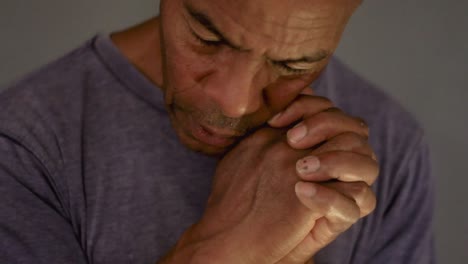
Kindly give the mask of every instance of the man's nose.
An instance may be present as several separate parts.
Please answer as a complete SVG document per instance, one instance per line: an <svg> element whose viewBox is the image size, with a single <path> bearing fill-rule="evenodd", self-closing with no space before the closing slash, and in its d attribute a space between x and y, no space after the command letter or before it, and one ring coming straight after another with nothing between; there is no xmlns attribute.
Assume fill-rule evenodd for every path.
<svg viewBox="0 0 468 264"><path fill-rule="evenodd" d="M205 81L204 86L205 92L217 105L222 111L225 116L233 118L238 118L255 112L260 109L264 103L262 94L264 86L266 85L265 77L262 72L261 65L253 61L246 59L237 58L230 61L214 71Z"/></svg>

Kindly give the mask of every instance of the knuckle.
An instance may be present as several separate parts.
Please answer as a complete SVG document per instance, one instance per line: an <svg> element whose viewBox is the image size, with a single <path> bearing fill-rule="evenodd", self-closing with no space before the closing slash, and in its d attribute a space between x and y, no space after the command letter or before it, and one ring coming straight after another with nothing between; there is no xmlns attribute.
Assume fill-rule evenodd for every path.
<svg viewBox="0 0 468 264"><path fill-rule="evenodd" d="M363 201L369 191L369 186L364 182L356 182L352 184L351 192L351 196L357 201Z"/></svg>
<svg viewBox="0 0 468 264"><path fill-rule="evenodd" d="M320 104L327 108L333 108L334 106L333 102L328 98L320 96L315 96L315 99L320 102Z"/></svg>
<svg viewBox="0 0 468 264"><path fill-rule="evenodd" d="M371 179L371 183L374 183L380 173L380 167L377 161L373 159L372 160L371 167L369 175L369 179Z"/></svg>
<svg viewBox="0 0 468 264"><path fill-rule="evenodd" d="M340 224L336 226L338 226L338 230L334 230L337 231L341 231L341 232L347 229L354 224L360 219L361 212L359 207L354 203L351 203L350 205L345 208L341 208L341 212L339 214L339 219Z"/></svg>
<svg viewBox="0 0 468 264"><path fill-rule="evenodd" d="M354 119L358 122L360 127L365 135L368 137L369 135L369 126L368 124L363 118L359 117L354 117Z"/></svg>
<svg viewBox="0 0 468 264"><path fill-rule="evenodd" d="M374 211L376 209L377 205L377 198L374 192L373 191L369 192L371 193L369 200L370 204L369 202L368 212L370 213Z"/></svg>
<svg viewBox="0 0 468 264"><path fill-rule="evenodd" d="M342 221L345 228L348 228L355 223L360 219L361 211L359 207L356 203L351 202L349 206L344 210L341 217L342 217Z"/></svg>
<svg viewBox="0 0 468 264"><path fill-rule="evenodd" d="M326 202L322 203L320 207L323 215L333 223L329 228L334 233L340 233L347 229L356 222L360 219L361 211L357 204L350 198L347 197L340 193L334 191L326 193Z"/></svg>
<svg viewBox="0 0 468 264"><path fill-rule="evenodd" d="M344 112L340 109L336 107L333 106L331 107L324 111L324 112L333 113L342 113Z"/></svg>
<svg viewBox="0 0 468 264"><path fill-rule="evenodd" d="M299 99L295 101L288 107L287 111L288 113L295 112L303 112L304 110L309 108L311 104L309 100L310 100L310 96L306 95L302 95Z"/></svg>
<svg viewBox="0 0 468 264"><path fill-rule="evenodd" d="M348 227L352 226L354 224L359 221L360 218L361 220L361 212L359 208L360 207L355 206L353 212L353 213L350 218L348 224L349 222L349 226Z"/></svg>
<svg viewBox="0 0 468 264"><path fill-rule="evenodd" d="M323 191L319 191L318 193L319 197L319 201L327 201L325 202L321 202L320 205L320 210L323 216L324 215L328 215L334 211L338 206L338 194L330 191L325 192Z"/></svg>
<svg viewBox="0 0 468 264"><path fill-rule="evenodd" d="M314 115L313 118L308 119L308 120L311 124L313 128L325 126L327 124L331 121L330 119L331 111L330 113L328 108L327 110L320 112Z"/></svg>
<svg viewBox="0 0 468 264"><path fill-rule="evenodd" d="M335 195L330 196L330 202L325 206L324 210L326 211L326 215L336 214L340 220L339 221L346 225L354 224L360 217L360 209L357 204L353 202L349 199L340 194L336 193Z"/></svg>
<svg viewBox="0 0 468 264"><path fill-rule="evenodd" d="M354 132L348 132L345 132L338 136L340 138L338 138L341 144L350 146L359 147L369 147L369 145L366 139L360 135Z"/></svg>
<svg viewBox="0 0 468 264"><path fill-rule="evenodd" d="M362 216L365 216L373 212L375 209L377 205L377 200L375 195L373 191L369 188L369 190L365 199L366 202L362 209Z"/></svg>
<svg viewBox="0 0 468 264"><path fill-rule="evenodd" d="M360 215L361 217L369 214L375 209L376 205L376 198L374 193L370 187L365 183L364 182L357 184L355 187L354 200L355 198L356 203L360 209Z"/></svg>
<svg viewBox="0 0 468 264"><path fill-rule="evenodd" d="M312 105L318 105L322 108L330 108L334 107L334 105L332 101L328 98L326 97L314 95L300 95L300 97L296 102L300 104L304 107L309 107Z"/></svg>
<svg viewBox="0 0 468 264"><path fill-rule="evenodd" d="M368 128L369 126L366 120L360 117L357 117L357 116L353 118L359 123L361 127Z"/></svg>
<svg viewBox="0 0 468 264"><path fill-rule="evenodd" d="M341 151L355 152L360 154L369 156L375 160L374 156L372 154L372 149L370 145L366 139L362 136L354 132L348 132L344 132L332 138L320 146L319 152L322 153L326 152Z"/></svg>
<svg viewBox="0 0 468 264"><path fill-rule="evenodd" d="M355 204L352 204L354 205L350 207L349 212L349 221L348 221L350 224L351 225L355 223L360 219L361 211L359 207Z"/></svg>

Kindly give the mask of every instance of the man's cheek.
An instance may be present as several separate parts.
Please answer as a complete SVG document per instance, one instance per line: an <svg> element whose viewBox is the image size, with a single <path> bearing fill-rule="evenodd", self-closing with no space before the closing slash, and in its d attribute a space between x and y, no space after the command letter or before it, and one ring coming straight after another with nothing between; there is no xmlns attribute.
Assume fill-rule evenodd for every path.
<svg viewBox="0 0 468 264"><path fill-rule="evenodd" d="M207 59L190 52L183 53L175 54L174 55L171 62L172 77L174 82L178 82L185 87L190 87L203 86L203 82L207 76L211 74L215 71L216 67L213 62Z"/></svg>
<svg viewBox="0 0 468 264"><path fill-rule="evenodd" d="M197 67L191 63L181 54L176 53L172 53L167 56L168 60L167 61L167 65L166 70L168 82L174 90L172 91L176 93L181 92L191 87L195 86L194 79L194 75L193 70Z"/></svg>

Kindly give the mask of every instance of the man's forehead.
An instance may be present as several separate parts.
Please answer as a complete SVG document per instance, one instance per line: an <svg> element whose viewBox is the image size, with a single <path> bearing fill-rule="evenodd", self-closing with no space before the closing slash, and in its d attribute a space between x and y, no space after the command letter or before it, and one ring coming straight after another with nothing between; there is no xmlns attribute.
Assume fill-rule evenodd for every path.
<svg viewBox="0 0 468 264"><path fill-rule="evenodd" d="M229 11L234 13L245 14L250 18L255 19L267 19L279 22L279 20L286 18L301 20L313 19L319 16L328 14L338 10L348 9L352 9L359 0L182 0L185 2L195 6L202 6L207 9L217 9L221 8L224 12Z"/></svg>
<svg viewBox="0 0 468 264"><path fill-rule="evenodd" d="M182 0L187 11L194 11L208 18L225 37L230 40L233 45L246 50L255 50L271 58L286 58L291 59L306 56L316 56L318 52L324 51L329 54L333 51L339 38L338 36L352 12L349 6L344 4L354 0L295 0L291 1L281 0Z"/></svg>
<svg viewBox="0 0 468 264"><path fill-rule="evenodd" d="M329 26L333 27L335 23L339 24L346 20L354 9L355 3L361 0L182 0L187 5L191 6L217 20L222 19L228 19L242 26L247 27L254 25L259 26L255 29L265 28L271 30L279 30L286 29L293 31L315 30L319 27Z"/></svg>

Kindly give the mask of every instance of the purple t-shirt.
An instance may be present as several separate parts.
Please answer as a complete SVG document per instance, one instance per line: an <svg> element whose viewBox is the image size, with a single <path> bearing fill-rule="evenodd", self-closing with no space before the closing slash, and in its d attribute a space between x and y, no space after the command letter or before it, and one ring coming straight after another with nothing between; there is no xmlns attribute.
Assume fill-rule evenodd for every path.
<svg viewBox="0 0 468 264"><path fill-rule="evenodd" d="M131 65L113 44L108 36L98 36L64 57L29 75L0 94L0 263L21 263L116 264L141 263L154 264L174 245L184 230L199 219L210 191L210 184L217 160L186 149L179 141L172 128L164 106L162 92ZM435 263L432 232L433 190L427 146L421 129L411 116L390 98L354 73L336 59L332 59L326 70L313 85L317 93L328 97L347 113L364 118L370 126L370 141L381 163L381 175L373 187L377 195L378 204L374 213L359 222L316 256L316 264L370 263L375 264L398 263Z"/></svg>

